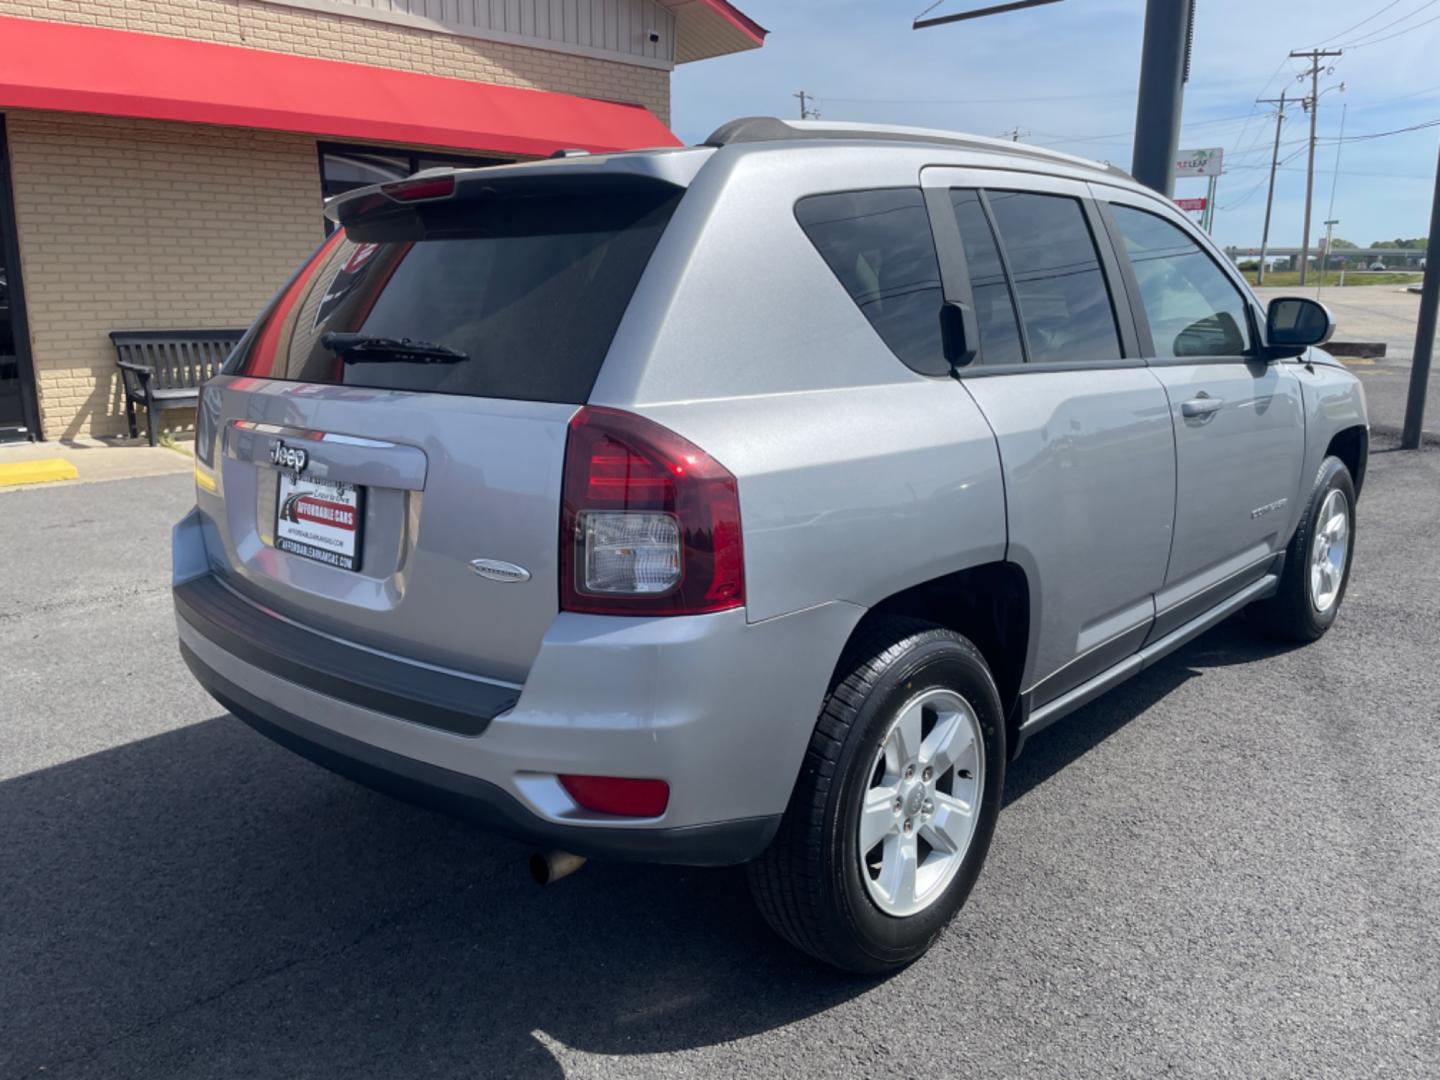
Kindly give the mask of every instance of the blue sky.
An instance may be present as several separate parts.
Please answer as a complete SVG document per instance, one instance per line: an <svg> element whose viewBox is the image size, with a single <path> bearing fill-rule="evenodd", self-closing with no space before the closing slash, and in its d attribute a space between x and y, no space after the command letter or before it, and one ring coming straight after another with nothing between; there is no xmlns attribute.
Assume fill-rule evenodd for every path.
<svg viewBox="0 0 1440 1080"><path fill-rule="evenodd" d="M1019 126L1028 141L1129 166L1145 0L1077 0L916 32L909 25L930 0L738 0L740 7L772 32L764 49L680 67L674 76L672 126L685 142L698 142L723 121L743 115L798 116L797 90L814 94L824 119L916 124L993 135ZM1220 181L1215 237L1223 244L1259 245L1274 120L1256 97L1302 96L1309 87L1294 80L1305 62L1284 59L1291 49L1349 44L1399 34L1389 40L1348 48L1320 85L1346 83L1346 92L1323 93L1318 124L1314 222L1327 218L1337 143L1344 104L1346 137L1390 130L1440 118L1440 0L1197 0L1195 53L1186 94L1182 148L1222 146L1227 154L1227 173ZM1343 144L1334 207L1336 234L1358 243L1427 234L1440 126L1404 134ZM1302 227L1308 118L1297 107L1283 126L1279 179L1270 241L1277 245L1298 244ZM934 14L968 10L990 0L943 0ZM1178 180L1177 197L1204 195L1205 180Z"/></svg>

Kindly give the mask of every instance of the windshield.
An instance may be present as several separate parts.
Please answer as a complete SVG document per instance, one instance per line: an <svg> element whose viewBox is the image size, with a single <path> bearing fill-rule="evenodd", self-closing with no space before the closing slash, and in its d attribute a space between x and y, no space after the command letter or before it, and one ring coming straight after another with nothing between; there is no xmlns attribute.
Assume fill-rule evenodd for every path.
<svg viewBox="0 0 1440 1080"><path fill-rule="evenodd" d="M279 297L227 368L227 373L304 382L578 404L587 399L624 310L680 195L668 187L633 191L448 201L418 208L405 224L387 224L382 241L358 242L339 229ZM337 351L324 343L338 334L427 343L462 355L443 363L396 363L393 351L378 348Z"/></svg>

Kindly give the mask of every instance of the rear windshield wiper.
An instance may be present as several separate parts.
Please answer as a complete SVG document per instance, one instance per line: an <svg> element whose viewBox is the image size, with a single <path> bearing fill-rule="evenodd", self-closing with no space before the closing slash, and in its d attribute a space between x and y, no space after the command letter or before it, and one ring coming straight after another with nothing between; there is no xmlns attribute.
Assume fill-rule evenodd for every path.
<svg viewBox="0 0 1440 1080"><path fill-rule="evenodd" d="M321 346L334 352L345 362L453 363L469 360L468 354L441 344L407 338L397 339L360 333L328 332L320 337Z"/></svg>

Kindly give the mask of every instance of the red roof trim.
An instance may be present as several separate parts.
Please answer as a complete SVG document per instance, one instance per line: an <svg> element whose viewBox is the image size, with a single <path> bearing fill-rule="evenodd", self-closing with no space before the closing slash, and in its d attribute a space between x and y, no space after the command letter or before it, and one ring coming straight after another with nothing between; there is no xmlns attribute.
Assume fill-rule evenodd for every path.
<svg viewBox="0 0 1440 1080"><path fill-rule="evenodd" d="M538 157L564 147L597 152L679 144L674 135L644 107L561 94L119 30L0 17L0 40L5 41L5 62L0 65L0 107L50 110L241 127Z"/></svg>
<svg viewBox="0 0 1440 1080"><path fill-rule="evenodd" d="M703 0L706 6L747 35L758 45L762 45L769 31L735 7L726 0Z"/></svg>

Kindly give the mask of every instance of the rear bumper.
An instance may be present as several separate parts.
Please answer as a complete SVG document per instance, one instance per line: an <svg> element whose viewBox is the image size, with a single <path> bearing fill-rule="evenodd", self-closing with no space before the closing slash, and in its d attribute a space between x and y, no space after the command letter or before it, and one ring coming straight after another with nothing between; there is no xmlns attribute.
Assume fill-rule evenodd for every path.
<svg viewBox="0 0 1440 1080"><path fill-rule="evenodd" d="M751 860L767 846L780 822L778 815L700 825L640 829L566 825L543 820L498 786L484 780L378 748L282 710L224 678L182 643L181 655L201 685L234 716L278 744L338 774L393 797L481 825L487 829L544 848L557 848L594 858L693 865L728 865Z"/></svg>
<svg viewBox="0 0 1440 1080"><path fill-rule="evenodd" d="M173 596L177 616L232 655L267 673L334 698L460 735L479 735L497 715L511 709L518 700L520 688L409 663L345 643L279 617L250 602L209 574L174 585Z"/></svg>
<svg viewBox="0 0 1440 1080"><path fill-rule="evenodd" d="M480 822L510 835L588 855L711 866L746 861L763 851L787 805L833 666L863 609L838 602L751 624L739 610L699 616L650 619L561 613L547 631L522 686L496 683L365 649L310 630L235 593L211 576L197 513L175 527L175 601L181 651L196 677L226 708L277 742L361 783ZM662 816L642 820L598 814L577 806L558 781L563 774L659 778L670 784L670 802Z"/></svg>

